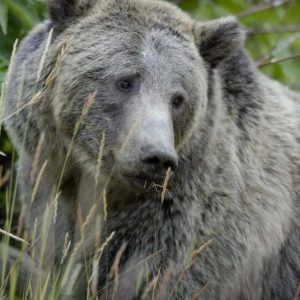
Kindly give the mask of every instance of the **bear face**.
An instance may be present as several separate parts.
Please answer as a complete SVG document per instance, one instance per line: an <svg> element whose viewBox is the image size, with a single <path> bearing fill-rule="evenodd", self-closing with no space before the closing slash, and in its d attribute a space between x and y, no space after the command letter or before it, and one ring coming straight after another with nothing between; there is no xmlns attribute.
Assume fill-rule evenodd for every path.
<svg viewBox="0 0 300 300"><path fill-rule="evenodd" d="M194 129L200 126L205 117L208 98L208 82L207 75L208 69L214 67L234 49L238 47L244 35L234 19L225 20L219 27L215 24L203 25L192 20L174 7L161 2L147 3L143 1L127 1L121 4L110 2L108 9L103 2L98 9L79 20L77 25L65 28L63 34L69 36L68 48L57 76L52 103L57 130L65 136L65 141L71 142L77 122L81 122L74 141L75 153L80 153L80 159L85 158L85 164L89 164L91 171L95 170L102 138L106 141L102 158L103 172L108 173L114 172L115 177L128 180L138 180L142 185L147 179L161 183L168 169L175 172L178 162L178 152L192 134ZM225 36L225 42L215 38L214 34L221 35L220 28L230 34ZM81 119L82 113L86 106L88 98L90 103L85 118ZM64 24L61 20L54 20L54 27ZM226 53L226 46L232 49Z"/></svg>
<svg viewBox="0 0 300 300"><path fill-rule="evenodd" d="M53 103L55 108L58 130L71 139L74 132L75 125L80 119L86 100L93 94L92 103L87 114L81 124L75 142L90 160L91 165L95 165L98 155L102 135L105 134L106 145L103 159L104 165L109 171L115 164L119 173L125 177L148 176L152 179L163 178L169 166L175 171L177 163L176 149L197 120L203 119L207 101L206 69L195 47L183 37L170 33L168 29L162 28L151 28L142 30L130 28L119 34L113 24L98 25L89 34L89 40L83 35L81 27L69 45L68 52L57 79L58 85L56 91L56 96ZM156 158L162 162L142 162ZM132 23L131 20L125 20L125 24ZM64 99L62 105L56 104Z"/></svg>

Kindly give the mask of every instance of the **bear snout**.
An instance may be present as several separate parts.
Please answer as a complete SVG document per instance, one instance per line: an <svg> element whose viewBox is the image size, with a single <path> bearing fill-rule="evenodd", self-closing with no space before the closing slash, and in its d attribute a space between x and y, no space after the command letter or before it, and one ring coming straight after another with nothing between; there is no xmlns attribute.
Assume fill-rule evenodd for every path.
<svg viewBox="0 0 300 300"><path fill-rule="evenodd" d="M140 152L141 165L142 173L144 177L152 179L162 179L165 177L169 167L172 173L177 169L178 165L178 157L175 149L167 147L161 147L153 145L147 144L149 145L142 146Z"/></svg>

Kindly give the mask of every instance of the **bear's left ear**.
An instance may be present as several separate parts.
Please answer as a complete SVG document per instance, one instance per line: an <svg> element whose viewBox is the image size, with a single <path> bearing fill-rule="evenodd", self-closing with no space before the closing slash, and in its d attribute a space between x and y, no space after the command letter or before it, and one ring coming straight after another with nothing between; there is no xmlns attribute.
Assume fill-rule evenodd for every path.
<svg viewBox="0 0 300 300"><path fill-rule="evenodd" d="M86 15L90 9L96 5L97 0L48 0L48 9L50 18L56 26L63 27L67 25L71 22L82 16Z"/></svg>
<svg viewBox="0 0 300 300"><path fill-rule="evenodd" d="M244 43L245 37L245 32L236 18L232 17L226 17L214 21L199 23L201 22L196 23L194 33L195 37L195 41L201 55L209 64L212 68L217 67L219 63L228 57L236 50L242 47Z"/></svg>

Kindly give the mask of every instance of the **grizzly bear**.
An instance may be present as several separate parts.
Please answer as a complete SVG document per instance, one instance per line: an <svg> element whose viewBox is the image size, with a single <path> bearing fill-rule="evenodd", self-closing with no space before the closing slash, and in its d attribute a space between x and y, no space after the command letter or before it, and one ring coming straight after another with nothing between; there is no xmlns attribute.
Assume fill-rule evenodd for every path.
<svg viewBox="0 0 300 300"><path fill-rule="evenodd" d="M231 17L205 22L195 20L168 2L144 0L48 0L49 19L36 27L22 43L13 59L6 81L5 100L6 128L19 154L18 170L19 196L22 201L26 227L32 245L30 254L46 275L66 265L67 278L60 281L63 289L59 298L84 299L89 292L103 299L283 299L293 299L300 281L300 97L289 89L261 74L243 48L245 32L236 19Z"/></svg>

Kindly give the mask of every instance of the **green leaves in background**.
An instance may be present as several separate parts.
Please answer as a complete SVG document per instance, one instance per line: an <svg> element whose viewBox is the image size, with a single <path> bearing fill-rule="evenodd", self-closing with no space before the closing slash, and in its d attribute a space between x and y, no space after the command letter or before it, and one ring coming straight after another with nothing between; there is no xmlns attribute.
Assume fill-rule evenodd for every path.
<svg viewBox="0 0 300 300"><path fill-rule="evenodd" d="M236 15L249 33L246 46L252 57L256 60L258 65L262 65L260 70L273 78L280 81L296 90L300 91L300 51L300 0L282 0L260 1L250 0L246 1L236 0L223 1L219 0L212 1L206 0L188 0L184 1L179 1L182 8L186 10L196 18L204 21L229 15ZM295 58L284 62L278 62L286 58Z"/></svg>
<svg viewBox="0 0 300 300"><path fill-rule="evenodd" d="M169 0L172 2L177 3L196 18L200 20L209 20L229 15L236 15L244 26L249 30L249 37L246 45L252 57L257 60L258 64L264 64L271 61L279 60L285 57L291 57L300 52L300 0L246 0L230 0L226 1L216 0ZM0 85L3 80L8 65L13 43L17 38L22 39L32 27L46 16L46 5L44 0L0 0ZM270 76L300 91L300 58L293 60L261 67L261 70Z"/></svg>
<svg viewBox="0 0 300 300"><path fill-rule="evenodd" d="M8 33L7 32L7 28L8 12L8 8L6 4L3 0L0 0L0 22L1 28L4 34Z"/></svg>
<svg viewBox="0 0 300 300"><path fill-rule="evenodd" d="M8 66L13 44L16 39L22 39L28 32L33 26L46 16L46 6L44 1L30 0L0 0L0 86L4 79L6 70Z"/></svg>

